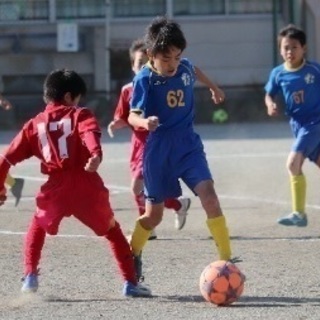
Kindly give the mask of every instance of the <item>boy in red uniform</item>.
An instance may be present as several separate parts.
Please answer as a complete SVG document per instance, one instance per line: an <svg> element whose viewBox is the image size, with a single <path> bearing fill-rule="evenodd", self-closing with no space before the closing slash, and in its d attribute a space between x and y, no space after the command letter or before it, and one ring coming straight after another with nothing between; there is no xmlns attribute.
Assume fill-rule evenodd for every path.
<svg viewBox="0 0 320 320"><path fill-rule="evenodd" d="M134 128L128 124L128 120L130 109L130 103L133 87L131 82L122 87L120 96L114 114L114 119L108 126L108 133L112 138L114 134L114 131L125 127L130 126L132 130L131 145L130 168L132 180L131 183L131 188L138 210L140 216L145 213L145 198L143 192L144 182L142 173L143 163L143 154L146 142L149 132L143 128ZM186 221L187 213L191 203L191 199L182 196L178 198L165 199L165 207L174 210L175 214L175 228L180 231L184 226ZM129 50L130 59L131 61L132 70L136 75L142 67L148 60L145 46L142 40L138 39L133 42ZM150 235L149 240L157 239L157 236L154 229Z"/></svg>
<svg viewBox="0 0 320 320"><path fill-rule="evenodd" d="M47 76L44 85L44 99L47 104L45 110L27 122L0 158L0 205L4 203L6 191L4 185L5 178L10 167L33 156L37 157L41 162L41 172L48 175L48 180L41 188L36 197L36 210L31 222L25 239L24 258L24 278L22 292L35 292L38 288L38 266L46 234L54 235L58 234L59 224L63 218L72 215L98 235L107 239L124 281L123 294L127 296L150 296L152 292L137 282L132 253L110 206L109 199L109 193L97 171L102 159L102 151L100 141L101 132L96 119L88 109L78 107L80 99L86 92L86 86L83 80L76 72L64 69L54 71Z"/></svg>
<svg viewBox="0 0 320 320"><path fill-rule="evenodd" d="M24 179L20 178L17 178L13 177L8 173L6 178L5 183L9 188L12 194L15 198L15 205L16 207L19 203L21 199L23 186L24 186ZM9 110L12 108L12 104L7 99L3 97L1 93L0 94L0 103L1 107L5 110Z"/></svg>

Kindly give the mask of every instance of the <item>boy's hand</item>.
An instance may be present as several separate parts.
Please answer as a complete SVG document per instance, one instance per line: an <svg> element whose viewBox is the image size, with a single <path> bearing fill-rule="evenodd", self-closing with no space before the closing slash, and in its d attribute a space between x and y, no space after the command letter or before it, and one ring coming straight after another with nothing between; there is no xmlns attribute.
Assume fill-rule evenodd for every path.
<svg viewBox="0 0 320 320"><path fill-rule="evenodd" d="M110 137L113 138L114 136L114 132L115 122L113 121L111 121L108 126L107 129L107 131Z"/></svg>
<svg viewBox="0 0 320 320"><path fill-rule="evenodd" d="M6 99L4 97L0 97L0 105L6 110L10 110L12 108L12 104Z"/></svg>
<svg viewBox="0 0 320 320"><path fill-rule="evenodd" d="M97 155L95 155L90 158L89 158L87 163L84 169L89 172L96 172L101 162L101 160L99 156Z"/></svg>
<svg viewBox="0 0 320 320"><path fill-rule="evenodd" d="M277 116L279 114L277 105L275 105L277 104L273 102L268 104L267 105L267 112L269 116Z"/></svg>
<svg viewBox="0 0 320 320"><path fill-rule="evenodd" d="M7 198L6 195L6 188L3 187L1 191L0 192L0 206L2 206L5 202Z"/></svg>
<svg viewBox="0 0 320 320"><path fill-rule="evenodd" d="M158 117L154 116L149 116L146 120L146 125L145 127L147 130L152 132L156 130L159 125L159 121Z"/></svg>
<svg viewBox="0 0 320 320"><path fill-rule="evenodd" d="M218 87L214 89L210 88L211 94L212 94L212 98L215 104L219 104L223 102L225 99L225 95L223 91L219 88Z"/></svg>

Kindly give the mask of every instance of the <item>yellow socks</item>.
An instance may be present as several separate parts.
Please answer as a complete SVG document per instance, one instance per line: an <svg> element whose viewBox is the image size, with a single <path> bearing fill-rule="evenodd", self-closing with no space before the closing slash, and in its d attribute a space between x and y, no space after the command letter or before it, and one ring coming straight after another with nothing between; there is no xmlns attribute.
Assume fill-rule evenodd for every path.
<svg viewBox="0 0 320 320"><path fill-rule="evenodd" d="M231 257L231 253L230 242L229 233L228 229L226 225L226 221L224 216L219 216L219 217L207 219L206 223L213 238L217 247L219 254L221 260L229 260Z"/></svg>
<svg viewBox="0 0 320 320"><path fill-rule="evenodd" d="M9 174L7 174L5 182L5 184L9 186L9 188L12 188L15 183L15 179Z"/></svg>
<svg viewBox="0 0 320 320"><path fill-rule="evenodd" d="M150 234L152 230L147 230L143 228L139 220L137 220L136 223L134 231L133 231L130 243L132 250L134 255L137 256L141 253L142 250L149 238Z"/></svg>
<svg viewBox="0 0 320 320"><path fill-rule="evenodd" d="M292 200L292 208L293 212L305 213L306 195L306 180L304 175L302 174L303 175L294 176L290 176L290 181Z"/></svg>

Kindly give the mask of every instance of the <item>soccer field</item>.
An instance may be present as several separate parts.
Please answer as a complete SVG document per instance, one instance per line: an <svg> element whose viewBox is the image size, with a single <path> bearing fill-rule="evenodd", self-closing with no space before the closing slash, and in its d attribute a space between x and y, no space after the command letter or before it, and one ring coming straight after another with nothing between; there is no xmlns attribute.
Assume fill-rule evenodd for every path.
<svg viewBox="0 0 320 320"><path fill-rule="evenodd" d="M307 161L304 168L308 184L307 196L309 224L306 228L286 227L276 225L277 218L290 212L291 206L288 177L285 166L286 159L292 141L288 123L272 122L266 123L248 124L204 125L195 127L203 139L207 155L223 210L228 222L232 241L233 255L242 257L243 262L238 265L246 276L245 290L239 301L229 307L217 307L204 301L198 287L200 274L205 266L219 257L206 227L204 214L198 199L184 186L184 193L192 197L192 203L185 228L179 232L174 229L174 214L167 210L161 225L157 228L158 239L147 244L143 254L145 280L155 295L151 298L126 299L121 295L122 283L106 243L72 217L63 220L58 237L48 237L43 252L41 263L39 292L35 295L23 296L20 292L22 269L22 253L23 237L34 208L34 196L45 179L39 172L39 164L34 158L12 168L11 173L26 179L23 197L18 209L14 208L12 196L0 210L1 271L0 302L0 319L88 319L177 320L219 319L235 320L246 319L279 320L319 320L320 298L320 272L317 267L320 260L320 229L319 170ZM99 171L111 192L111 202L117 217L127 235L132 230L137 214L129 189L130 179L128 164L130 131L124 130L111 139L103 131L104 161ZM0 151L9 141L15 132L0 132Z"/></svg>

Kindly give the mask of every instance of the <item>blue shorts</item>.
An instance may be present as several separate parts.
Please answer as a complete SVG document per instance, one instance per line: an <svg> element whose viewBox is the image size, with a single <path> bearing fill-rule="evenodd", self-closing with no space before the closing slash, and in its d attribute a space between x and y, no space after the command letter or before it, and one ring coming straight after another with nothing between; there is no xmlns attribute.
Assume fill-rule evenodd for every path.
<svg viewBox="0 0 320 320"><path fill-rule="evenodd" d="M160 203L169 198L175 198L180 196L182 192L179 180L180 179L193 191L197 184L203 181L212 179L212 177L206 158L202 141L199 136L191 128L187 131L179 132L175 131L161 132L161 134L150 134L147 141L144 154L143 169L144 182L145 188L144 192L147 200L153 203Z"/></svg>
<svg viewBox="0 0 320 320"><path fill-rule="evenodd" d="M291 119L290 124L293 134L296 139L292 146L291 150L294 152L299 152L303 154L303 156L313 162L317 162L320 155L320 123L310 124L303 126Z"/></svg>

